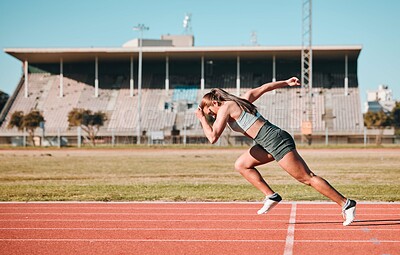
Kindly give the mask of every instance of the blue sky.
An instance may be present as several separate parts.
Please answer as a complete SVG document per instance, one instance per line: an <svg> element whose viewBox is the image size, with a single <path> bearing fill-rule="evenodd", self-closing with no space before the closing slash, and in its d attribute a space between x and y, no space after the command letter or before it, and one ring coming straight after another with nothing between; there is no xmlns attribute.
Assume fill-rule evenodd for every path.
<svg viewBox="0 0 400 255"><path fill-rule="evenodd" d="M128 40L137 37L137 33L131 28L139 23L143 23L151 29L145 33L144 38L159 38L163 34L182 34L184 30L182 24L185 13L192 13L192 28L196 46L230 46L251 45L251 31L257 32L258 44L266 46L296 46L301 45L302 0L203 0L199 1L189 0L71 0L67 1L53 0L0 0L0 89L9 94L13 93L21 74L21 62L4 53L4 48L81 47L119 47ZM374 90L381 84L387 84L393 91L395 99L400 100L400 83L397 76L400 72L400 0L314 0L312 4L313 36L313 45L362 45L362 49L358 62L358 74L361 99L365 101L367 90Z"/></svg>

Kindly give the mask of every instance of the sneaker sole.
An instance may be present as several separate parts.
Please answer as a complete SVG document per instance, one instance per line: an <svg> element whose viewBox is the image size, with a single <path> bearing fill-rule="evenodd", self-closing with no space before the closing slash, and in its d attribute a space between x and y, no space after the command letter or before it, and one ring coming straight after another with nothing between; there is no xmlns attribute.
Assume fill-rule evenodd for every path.
<svg viewBox="0 0 400 255"><path fill-rule="evenodd" d="M265 214L267 213L276 206L279 202L275 201L272 201L272 202L269 207L269 208L265 210L264 211L262 207L259 211L258 209L257 213L258 215Z"/></svg>

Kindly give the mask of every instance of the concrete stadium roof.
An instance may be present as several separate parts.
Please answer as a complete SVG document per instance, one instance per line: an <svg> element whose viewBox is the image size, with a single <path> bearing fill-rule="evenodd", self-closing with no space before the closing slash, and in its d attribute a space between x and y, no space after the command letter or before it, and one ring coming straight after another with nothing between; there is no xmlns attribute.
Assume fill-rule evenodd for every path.
<svg viewBox="0 0 400 255"><path fill-rule="evenodd" d="M163 60L167 55L171 59L197 59L203 56L207 59L227 59L236 57L257 59L270 58L275 55L277 59L301 59L301 46L243 46L199 47L142 47L143 59ZM101 61L129 61L130 57L137 58L139 50L139 47L123 48L119 48L9 48L3 49L6 53L22 61L28 60L31 63L58 63L62 57L64 62L92 62L96 56ZM357 59L362 48L362 45L353 45L349 46L313 46L313 59L343 59L347 53L349 59Z"/></svg>

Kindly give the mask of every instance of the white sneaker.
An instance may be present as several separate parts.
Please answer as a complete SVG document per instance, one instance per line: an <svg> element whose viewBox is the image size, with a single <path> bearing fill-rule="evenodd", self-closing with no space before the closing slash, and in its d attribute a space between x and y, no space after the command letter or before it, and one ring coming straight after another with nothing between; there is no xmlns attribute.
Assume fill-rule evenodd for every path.
<svg viewBox="0 0 400 255"><path fill-rule="evenodd" d="M265 198L264 200L264 204L262 208L258 210L257 214L265 214L278 204L282 199L280 195L276 193L274 193L274 194L270 196Z"/></svg>
<svg viewBox="0 0 400 255"><path fill-rule="evenodd" d="M346 220L343 222L343 226L347 226L351 224L354 220L356 215L356 201L348 199L343 207L342 213L343 217Z"/></svg>

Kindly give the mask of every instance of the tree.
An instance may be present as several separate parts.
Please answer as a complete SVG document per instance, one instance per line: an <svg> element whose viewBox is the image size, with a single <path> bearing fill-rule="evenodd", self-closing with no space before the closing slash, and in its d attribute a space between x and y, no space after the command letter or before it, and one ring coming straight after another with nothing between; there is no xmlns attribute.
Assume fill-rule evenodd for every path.
<svg viewBox="0 0 400 255"><path fill-rule="evenodd" d="M34 139L34 134L35 130L39 127L41 122L44 122L44 118L42 114L38 111L36 110L32 110L32 111L25 115L22 111L17 111L12 114L10 121L7 127L12 128L17 127L18 130L21 131L25 129L27 130L30 140L31 141L33 146L35 146Z"/></svg>
<svg viewBox="0 0 400 255"><path fill-rule="evenodd" d="M8 128L10 129L15 127L20 131L22 131L24 129L22 125L22 120L24 116L23 112L21 111L15 111L11 116L10 122L9 123L7 127Z"/></svg>
<svg viewBox="0 0 400 255"><path fill-rule="evenodd" d="M364 123L366 127L370 129L373 128L379 129L379 132L376 137L376 144L379 145L382 143L382 138L384 129L387 127L392 125L392 119L390 114L387 114L382 110L378 112L374 112L368 111L364 116Z"/></svg>
<svg viewBox="0 0 400 255"><path fill-rule="evenodd" d="M398 102L396 102L395 106L392 110L391 114L393 125L395 129L395 133L398 135L400 135L400 101Z"/></svg>
<svg viewBox="0 0 400 255"><path fill-rule="evenodd" d="M77 126L75 127L81 127L83 131L87 133L87 136L83 137L87 140L91 140L90 141L94 147L95 145L95 139L100 128L104 123L107 119L106 113L99 111L93 114L91 110L75 108L69 112L68 117L69 127Z"/></svg>

